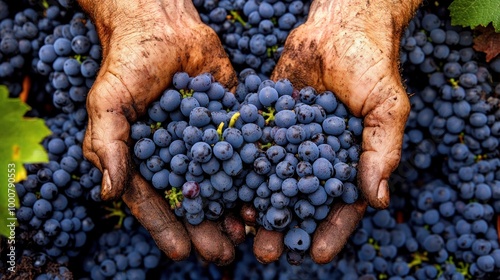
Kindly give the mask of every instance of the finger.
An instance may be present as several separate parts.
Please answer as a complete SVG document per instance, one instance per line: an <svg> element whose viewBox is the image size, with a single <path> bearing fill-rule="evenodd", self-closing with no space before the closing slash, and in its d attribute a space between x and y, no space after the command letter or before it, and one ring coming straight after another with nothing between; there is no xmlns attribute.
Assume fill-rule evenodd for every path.
<svg viewBox="0 0 500 280"><path fill-rule="evenodd" d="M234 245L242 244L245 240L246 235L245 232L245 226L242 219L238 217L232 213L227 213L222 219L219 225L222 232L226 234Z"/></svg>
<svg viewBox="0 0 500 280"><path fill-rule="evenodd" d="M185 222L185 226L193 244L200 256L206 261L215 263L218 265L226 265L233 261L235 254L234 246L231 240L221 232L216 223L212 221L206 220L195 226Z"/></svg>
<svg viewBox="0 0 500 280"><path fill-rule="evenodd" d="M395 83L393 87L389 87L389 90L394 89L394 93L388 95L388 97L365 115L364 122L364 127L362 139L362 147L363 151L360 157L358 168L358 185L369 205L376 208L384 208L388 207L390 198L389 193L388 181L390 174L394 171L398 164L401 156L402 145L406 120L408 116L410 108L408 98L402 86Z"/></svg>
<svg viewBox="0 0 500 280"><path fill-rule="evenodd" d="M86 131L83 144L83 152L85 157L103 173L101 188L101 199L106 200L116 199L122 194L127 182L129 181L128 171L129 161L129 148L123 141L104 139L105 133L96 133L94 132L91 119L89 121ZM104 129L99 127L100 123L98 120L96 129L103 131Z"/></svg>
<svg viewBox="0 0 500 280"><path fill-rule="evenodd" d="M88 120L87 128L86 126L85 134L83 142L83 153L84 157L100 170L102 171L102 167L99 159L95 153L92 148L91 138L92 124L90 117Z"/></svg>
<svg viewBox="0 0 500 280"><path fill-rule="evenodd" d="M283 233L276 231L270 231L260 227L255 237L254 241L253 250L256 257L258 261L265 264L277 261L282 254L284 249L283 238Z"/></svg>
<svg viewBox="0 0 500 280"><path fill-rule="evenodd" d="M181 222L177 220L174 214L169 208L167 201L151 188L145 180L139 174L135 173L132 177L131 187L126 190L122 197L124 201L130 208L131 212L148 231L151 235L160 249L171 259L176 261L186 259L190 254L191 244L186 231Z"/></svg>
<svg viewBox="0 0 500 280"><path fill-rule="evenodd" d="M311 257L316 263L323 264L331 262L336 255L340 252L346 243L349 237L356 228L357 225L362 218L367 207L366 203L363 199L359 199L354 203L349 205L341 202L337 203L331 210L326 219L319 225L314 234L310 251Z"/></svg>
<svg viewBox="0 0 500 280"><path fill-rule="evenodd" d="M84 151L89 160L97 166L103 173L101 196L103 200L116 199L122 194L125 187L130 180L129 176L131 168L131 163L130 148L128 144L130 126L120 107L117 109L116 100L107 100L104 98L96 99L97 92L108 88L97 82L92 89L88 99L89 105L87 107L89 111L89 126L87 129L84 142Z"/></svg>

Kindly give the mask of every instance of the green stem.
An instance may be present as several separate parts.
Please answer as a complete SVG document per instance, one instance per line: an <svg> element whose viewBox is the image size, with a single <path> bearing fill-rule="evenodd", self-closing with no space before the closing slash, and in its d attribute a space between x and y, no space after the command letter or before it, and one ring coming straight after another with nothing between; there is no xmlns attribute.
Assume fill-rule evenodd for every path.
<svg viewBox="0 0 500 280"><path fill-rule="evenodd" d="M165 193L165 197L169 202L171 209L175 209L181 207L181 203L183 198L182 192L180 188L172 187L172 189L166 191Z"/></svg>
<svg viewBox="0 0 500 280"><path fill-rule="evenodd" d="M265 123L268 124L272 121L274 121L275 117L275 108L271 107L267 107L268 112L262 111L261 110L261 114L264 118L265 116Z"/></svg>
<svg viewBox="0 0 500 280"><path fill-rule="evenodd" d="M107 219L113 217L117 217L119 218L118 222L115 226L115 228L121 228L123 221L126 216L125 212L122 209L122 202L120 201L114 201L112 207L104 207L105 210L109 212L108 214L103 217Z"/></svg>
<svg viewBox="0 0 500 280"><path fill-rule="evenodd" d="M223 133L224 122L221 122L218 127L217 129L217 133L219 136L219 140L222 141L224 140Z"/></svg>
<svg viewBox="0 0 500 280"><path fill-rule="evenodd" d="M248 23L243 20L243 19L237 11L230 11L230 13L234 20L238 21L239 22L246 28Z"/></svg>
<svg viewBox="0 0 500 280"><path fill-rule="evenodd" d="M180 89L179 91L181 94L182 98L186 98L191 97L193 96L194 90L192 89L187 90L183 89Z"/></svg>
<svg viewBox="0 0 500 280"><path fill-rule="evenodd" d="M240 116L240 112L236 112L231 118L229 123L229 127L234 127L234 126L236 122Z"/></svg>

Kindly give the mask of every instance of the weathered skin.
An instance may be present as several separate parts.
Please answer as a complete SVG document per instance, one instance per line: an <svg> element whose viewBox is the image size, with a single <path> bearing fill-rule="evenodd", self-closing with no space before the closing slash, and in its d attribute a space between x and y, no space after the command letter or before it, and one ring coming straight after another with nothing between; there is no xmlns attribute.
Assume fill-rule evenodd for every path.
<svg viewBox="0 0 500 280"><path fill-rule="evenodd" d="M173 0L101 1L79 0L80 5L89 13L96 25L103 48L103 62L95 83L88 96L87 103L89 121L84 143L84 155L103 172L102 195L103 199L115 199L121 195L134 214L151 233L157 244L170 258L178 260L188 257L192 242L205 260L225 265L234 258L234 247L231 240L241 240L242 226L234 226L234 219L222 229L234 228L238 232L224 235L217 224L207 221L198 226L182 225L168 208L167 204L138 173L133 167L130 155L130 123L145 113L148 105L159 97L163 89L170 85L173 74L179 71L185 71L192 75L209 72L229 89L236 85L236 76L216 34L202 22L190 0ZM328 263L341 249L363 215L368 204L377 208L386 208L389 202L387 179L399 162L404 126L409 110L409 102L401 82L398 64L399 36L421 1L413 0L315 0L311 6L308 21L291 33L286 43L284 52L273 74L272 79L289 78L296 87L311 85L319 91L327 89L336 93L355 115L364 117L363 150L360 160L358 181L364 197L352 205L336 205L313 237L311 255L317 263ZM255 238L254 252L258 260L265 263L275 261L284 249L282 233L259 230Z"/></svg>
<svg viewBox="0 0 500 280"><path fill-rule="evenodd" d="M219 81L229 88L234 87L237 81L235 73L216 34L201 21L191 1L162 1L148 0L126 1L98 1L80 0L80 4L91 16L96 25L103 49L103 61L95 83L88 95L87 104L89 119L83 148L85 156L103 172L102 190L101 195L103 199L117 199L121 194L123 199L137 218L152 235L159 247L171 258L177 260L188 258L191 247L190 238L204 259L221 264L226 264L234 258L234 246L229 238L220 231L216 223L206 221L199 227L188 227L189 235L182 223L178 221L166 202L138 173L131 163L130 146L130 123L146 113L147 106L154 100L158 99L164 89L171 85L171 78L177 71L184 71L193 76L208 71ZM205 230L218 237L207 241Z"/></svg>

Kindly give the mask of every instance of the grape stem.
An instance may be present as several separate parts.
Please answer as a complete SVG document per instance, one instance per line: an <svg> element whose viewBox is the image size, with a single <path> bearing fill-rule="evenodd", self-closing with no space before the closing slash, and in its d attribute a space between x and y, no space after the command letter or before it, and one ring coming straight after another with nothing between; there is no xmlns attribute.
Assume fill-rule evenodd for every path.
<svg viewBox="0 0 500 280"><path fill-rule="evenodd" d="M119 229L122 226L124 218L126 217L126 215L122 209L122 201L115 201L111 204L114 206L110 207L104 207L105 210L110 212L108 213L110 214L105 215L104 218L108 219L112 217L117 217L119 218L118 222L115 226L115 228Z"/></svg>
<svg viewBox="0 0 500 280"><path fill-rule="evenodd" d="M183 89L180 89L179 91L181 94L182 98L185 98L192 97L192 96L194 92L194 90L192 89L187 90Z"/></svg>
<svg viewBox="0 0 500 280"><path fill-rule="evenodd" d="M459 87L459 85L458 81L454 80L456 79L451 78L449 81L453 88L455 89Z"/></svg>
<svg viewBox="0 0 500 280"><path fill-rule="evenodd" d="M272 121L274 121L275 117L275 108L271 107L267 107L268 112L264 111L260 111L261 114L264 118L265 116L265 123L266 125L270 123Z"/></svg>
<svg viewBox="0 0 500 280"><path fill-rule="evenodd" d="M422 252L424 253L419 252L415 252L417 253L412 254L413 260L407 265L411 268L420 265L424 262L428 261L429 260L427 256L427 252Z"/></svg>
<svg viewBox="0 0 500 280"><path fill-rule="evenodd" d="M155 123L154 123L150 125L152 135L153 133L154 135L154 131L155 133L160 127L161 129L161 124L162 126L161 122L157 122Z"/></svg>
<svg viewBox="0 0 500 280"><path fill-rule="evenodd" d="M224 122L221 122L218 127L217 129L217 133L219 136L219 140L222 141L224 140L223 133Z"/></svg>
<svg viewBox="0 0 500 280"><path fill-rule="evenodd" d="M79 54L76 54L72 57L76 60L81 64L82 62L83 61L88 58L86 57L88 56L84 56Z"/></svg>
<svg viewBox="0 0 500 280"><path fill-rule="evenodd" d="M260 144L259 147L260 149L265 150L266 150L272 146L272 143L268 142L270 143L263 144L259 143Z"/></svg>
<svg viewBox="0 0 500 280"><path fill-rule="evenodd" d="M244 27L247 27L248 23L243 20L243 19L237 11L230 11L230 15L232 16L233 22L236 21L240 22Z"/></svg>
<svg viewBox="0 0 500 280"><path fill-rule="evenodd" d="M41 3L41 5L45 8L43 9L48 9L50 5L49 4L47 1L48 0L42 0Z"/></svg>
<svg viewBox="0 0 500 280"><path fill-rule="evenodd" d="M171 209L175 209L181 207L181 203L183 199L183 197L182 192L180 188L172 187L172 189L166 191L165 193L165 197L169 202Z"/></svg>
<svg viewBox="0 0 500 280"><path fill-rule="evenodd" d="M268 57L272 57L273 54L277 52L278 48L278 47L279 46L275 45L271 47L268 47L267 50L267 55Z"/></svg>
<svg viewBox="0 0 500 280"><path fill-rule="evenodd" d="M236 112L231 118L229 123L229 127L234 127L234 126L236 122L240 116L240 112Z"/></svg>

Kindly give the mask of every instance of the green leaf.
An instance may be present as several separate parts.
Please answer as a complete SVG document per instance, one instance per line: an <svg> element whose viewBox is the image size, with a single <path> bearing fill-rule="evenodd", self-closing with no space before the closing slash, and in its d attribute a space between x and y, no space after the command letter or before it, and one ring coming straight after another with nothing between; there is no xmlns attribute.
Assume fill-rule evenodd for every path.
<svg viewBox="0 0 500 280"><path fill-rule="evenodd" d="M479 25L486 27L490 23L492 23L496 32L500 32L500 0L454 0L449 7L452 25L461 25L461 26L474 28Z"/></svg>
<svg viewBox="0 0 500 280"><path fill-rule="evenodd" d="M8 237L11 232L8 226L11 222L15 221L15 208L19 208L19 201L15 189L14 183L20 181L26 177L26 171L23 164L30 163L35 163L48 162L48 154L40 143L46 137L52 133L46 126L42 119L24 117L25 113L31 108L18 98L8 98L8 89L4 86L0 86L0 194L0 234Z"/></svg>

